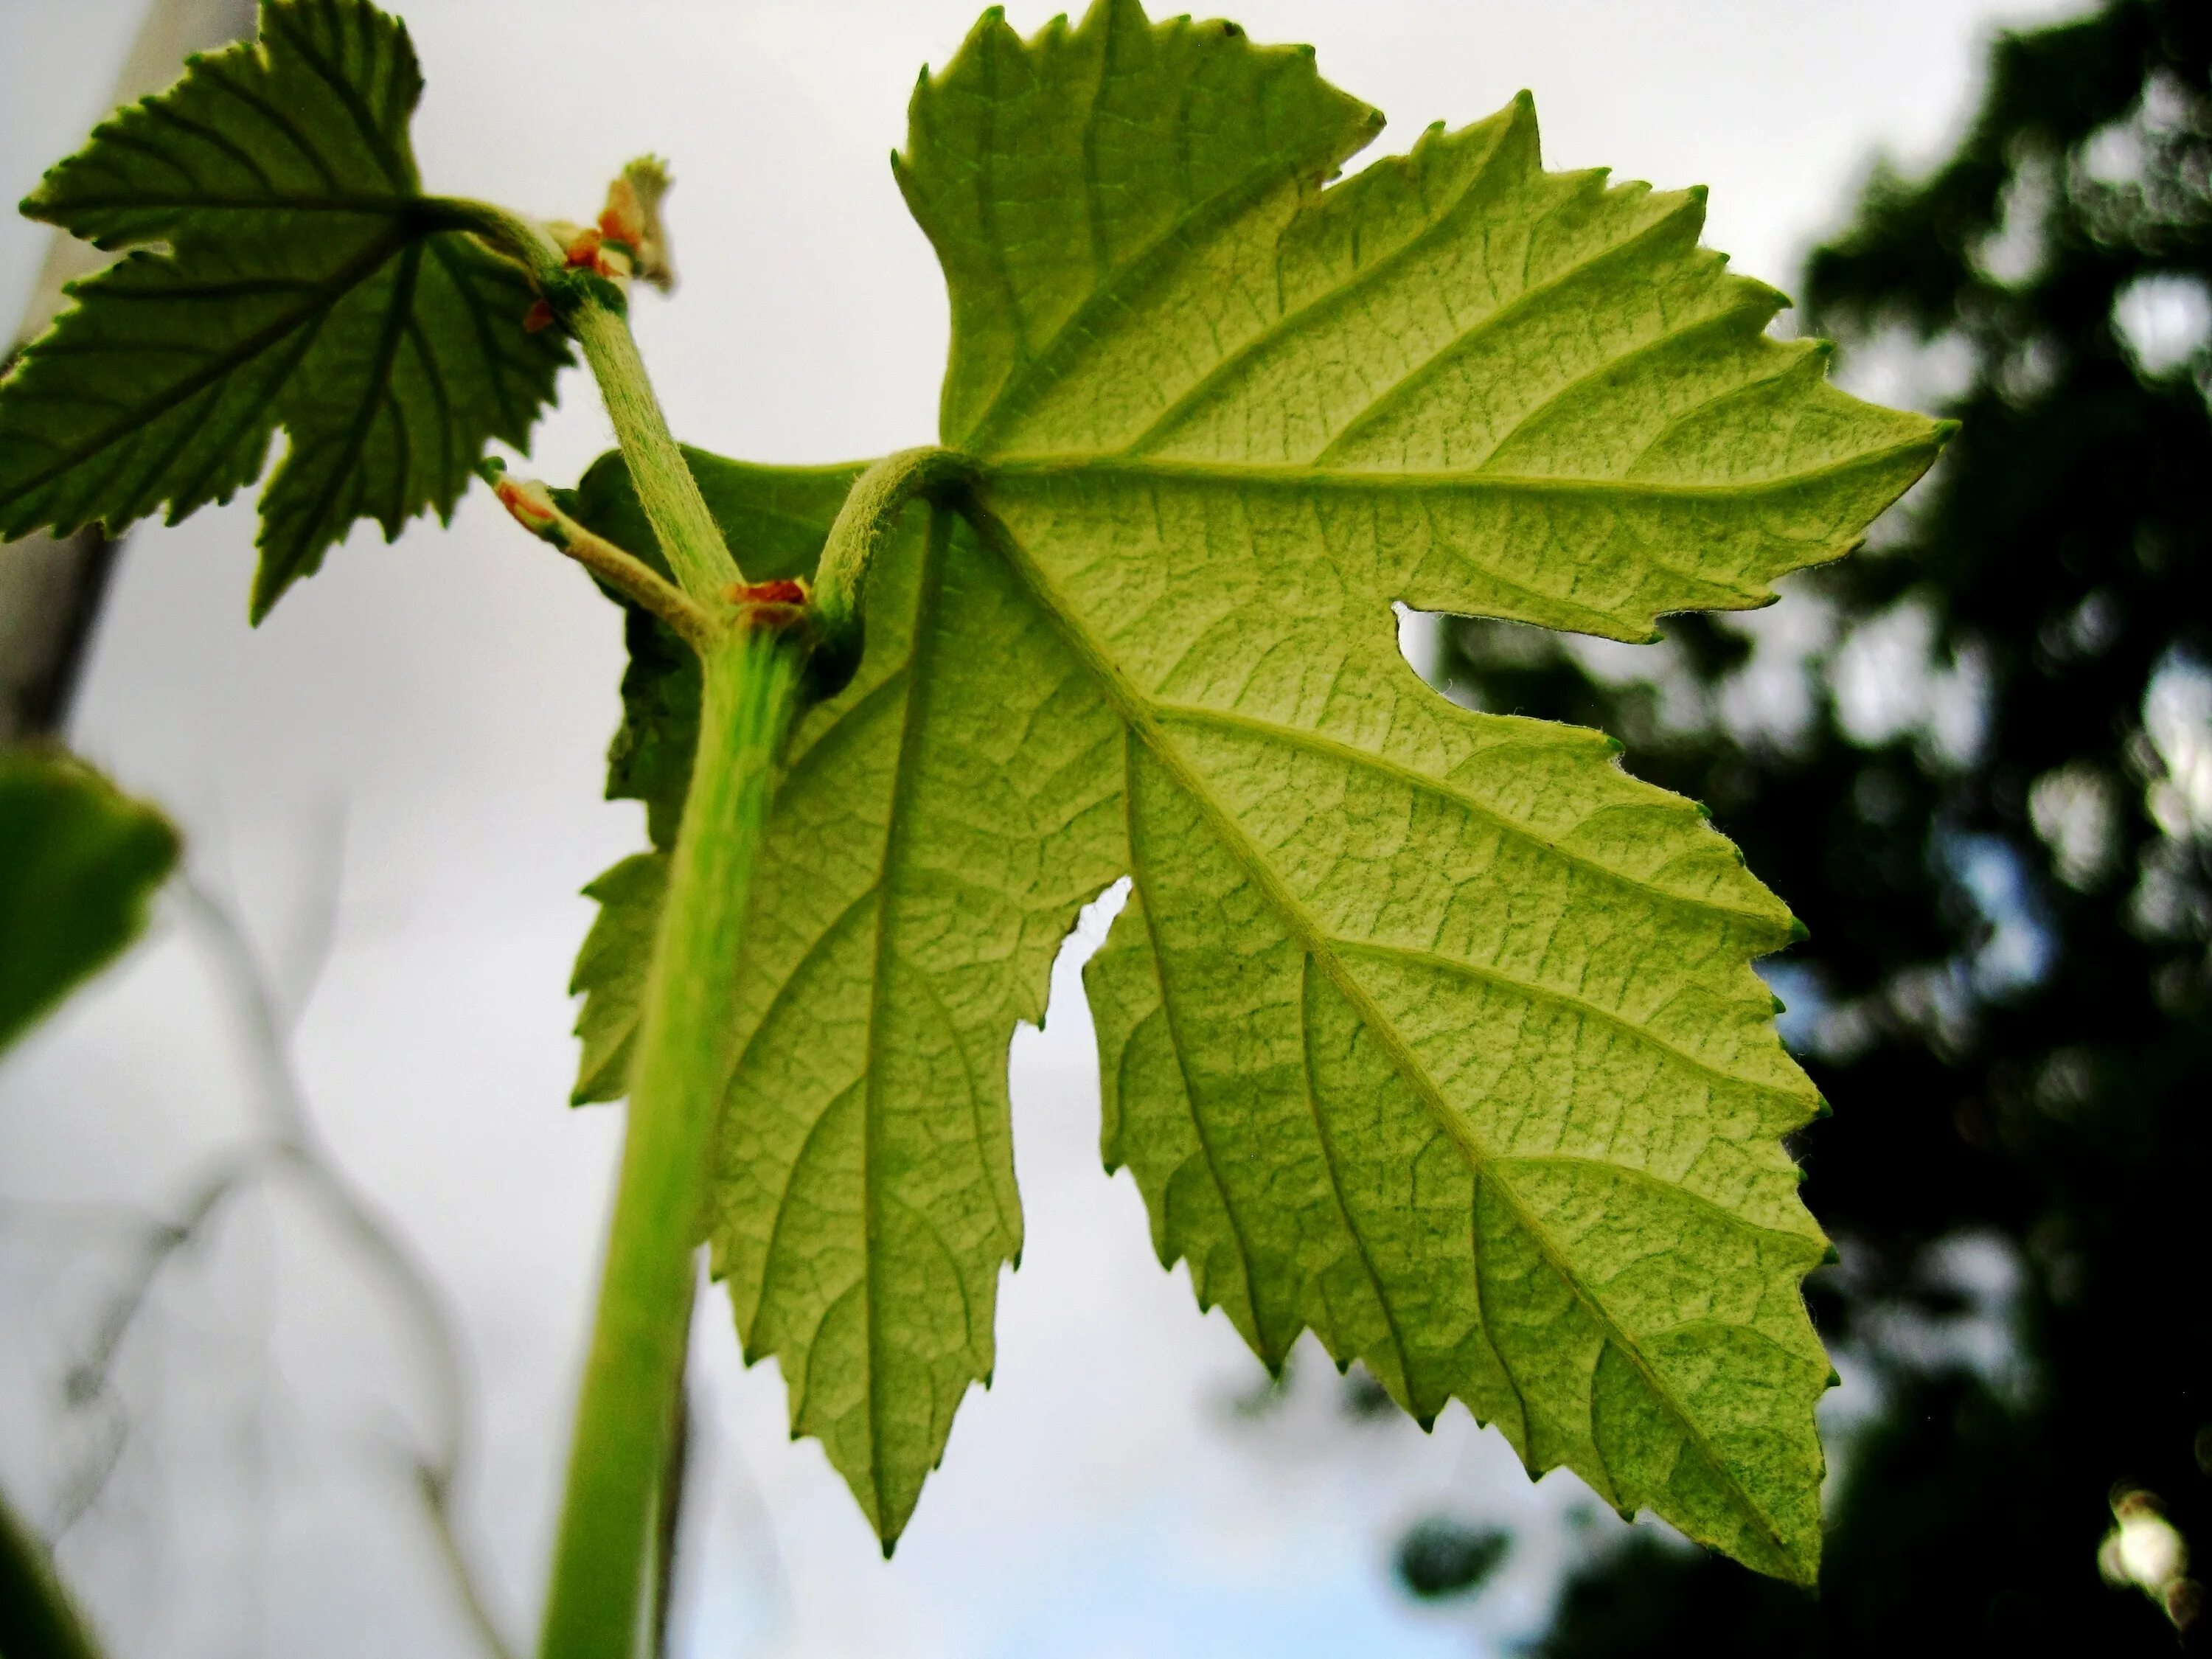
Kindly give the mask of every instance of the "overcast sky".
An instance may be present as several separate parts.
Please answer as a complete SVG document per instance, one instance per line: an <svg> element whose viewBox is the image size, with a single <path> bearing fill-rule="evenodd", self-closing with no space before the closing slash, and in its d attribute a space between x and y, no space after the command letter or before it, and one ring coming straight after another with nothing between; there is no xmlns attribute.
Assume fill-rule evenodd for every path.
<svg viewBox="0 0 2212 1659"><path fill-rule="evenodd" d="M532 1620L618 1120L609 1108L570 1113L568 969L591 912L574 890L643 840L638 808L599 799L620 662L617 617L572 569L507 525L478 493L447 533L419 524L392 548L360 533L254 632L243 623L253 526L250 501L134 535L99 640L74 741L185 823L200 878L239 902L283 978L322 890L337 883L336 945L297 1032L301 1076L339 1154L430 1259L460 1310L483 1433L465 1508L510 1626ZM1047 1031L1016 1040L1014 1116L1030 1245L1002 1299L996 1388L971 1396L896 1561L886 1565L817 1447L788 1443L774 1368L743 1373L718 1299L700 1333L709 1419L683 1651L721 1656L1445 1655L1535 1627L1559 1560L1598 1534L1559 1522L1584 1502L1568 1475L1531 1487L1501 1442L1455 1411L1428 1439L1401 1422L1346 1429L1319 1375L1261 1425L1230 1409L1257 1373L1231 1331L1152 1261L1134 1187L1098 1173L1089 1025L1065 958ZM942 284L887 171L916 67L947 59L972 18L965 3L416 0L405 9L429 83L415 133L429 187L585 219L618 162L646 149L672 157L679 295L639 301L638 330L677 431L688 441L760 460L860 458L929 439L945 335ZM311 1217L282 1203L252 1203L173 1275L126 1357L133 1433L109 1494L63 1549L123 1655L456 1653L470 1650L390 1463L420 1399L389 1321ZM1711 189L1708 240L1784 289L1880 149L1923 163L1957 132L1990 28L2059 9L1978 0L1248 0L1237 15L1257 39L1314 41L1323 72L1392 117L1378 152L1534 90L1548 163ZM109 1203L167 1208L244 1120L245 1073L203 953L173 906L152 944L46 1027L0 1070L0 1479L49 1516L97 1435L60 1407L59 1370L125 1261ZM0 0L0 194L19 197L98 115L141 0ZM1468 1614L1407 1608L1386 1574L1394 1529L1437 1510L1522 1528L1504 1579ZM565 483L611 441L587 383L571 377L532 469ZM20 307L44 246L35 227L0 224L0 317ZM1009 6L1025 33L1050 9Z"/></svg>

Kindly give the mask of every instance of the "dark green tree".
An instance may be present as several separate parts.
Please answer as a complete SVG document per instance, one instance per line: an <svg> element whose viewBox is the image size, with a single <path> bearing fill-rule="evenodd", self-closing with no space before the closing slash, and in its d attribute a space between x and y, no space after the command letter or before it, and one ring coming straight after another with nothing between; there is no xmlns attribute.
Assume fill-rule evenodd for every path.
<svg viewBox="0 0 2212 1659"><path fill-rule="evenodd" d="M1809 1202L1844 1257L1808 1287L1826 1336L1876 1384L1879 1407L1840 1443L1826 1564L1818 1599L1640 1534L1572 1581L1543 1651L1557 1659L1650 1654L1860 1655L1899 1643L1954 1652L2167 1653L2212 1633L2179 1546L2212 1565L2212 9L2197 0L2121 0L2078 21L1998 41L1982 108L1954 158L1923 181L1878 174L1843 235L1814 256L1806 283L1809 329L1838 338L1846 374L1913 373L1932 411L1962 418L1962 435L1867 554L1802 580L1791 605L1748 626L1678 618L1658 672L1498 623L1453 624L1444 653L1449 683L1480 705L1603 726L1627 739L1633 769L1699 799L1812 929L1772 975L1792 1010L1784 1027L1836 1111L1802 1136ZM1978 1361L1961 1348L1960 1237L2013 1272L1996 1309L2010 1341Z"/></svg>

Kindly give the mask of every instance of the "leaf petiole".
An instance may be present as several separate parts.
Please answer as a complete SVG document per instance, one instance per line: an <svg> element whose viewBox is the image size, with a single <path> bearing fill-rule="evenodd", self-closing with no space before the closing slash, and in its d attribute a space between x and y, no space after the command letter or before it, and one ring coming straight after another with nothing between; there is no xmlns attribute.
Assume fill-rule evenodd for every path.
<svg viewBox="0 0 2212 1659"><path fill-rule="evenodd" d="M815 585L815 606L818 623L827 638L836 639L854 623L868 570L879 548L889 538L905 507L915 499L941 499L972 481L977 471L973 459L959 452L933 445L896 452L869 466L855 481L831 527L820 559Z"/></svg>
<svg viewBox="0 0 2212 1659"><path fill-rule="evenodd" d="M678 582L692 600L705 604L745 579L708 508L662 412L628 323L626 293L620 280L571 264L570 249L550 226L492 204L461 198L437 198L428 207L521 264L559 322L579 343L603 398L638 497ZM632 162L610 188L611 204L634 185L646 164ZM652 168L662 190L667 182L655 162ZM659 270L647 269L647 280L659 281ZM659 234L656 193L653 219Z"/></svg>
<svg viewBox="0 0 2212 1659"><path fill-rule="evenodd" d="M488 457L477 469L511 516L531 533L568 556L626 598L655 614L702 656L713 646L719 627L708 612L640 558L586 527L561 508L550 489L539 481L511 479L497 457Z"/></svg>

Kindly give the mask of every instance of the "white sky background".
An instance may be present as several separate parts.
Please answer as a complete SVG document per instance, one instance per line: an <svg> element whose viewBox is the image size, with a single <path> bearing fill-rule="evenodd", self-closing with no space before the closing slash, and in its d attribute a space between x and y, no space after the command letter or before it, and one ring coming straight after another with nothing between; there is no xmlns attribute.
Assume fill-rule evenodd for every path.
<svg viewBox="0 0 2212 1659"><path fill-rule="evenodd" d="M343 836L335 946L297 1035L306 1087L339 1154L430 1259L461 1312L482 1432L465 1510L508 1626L533 1621L618 1120L610 1108L569 1113L568 965L591 914L574 890L643 840L638 807L599 799L621 660L617 613L476 493L447 534L418 524L393 548L361 533L253 633L243 623L254 522L250 501L132 536L73 732L78 746L181 819L203 878L236 895L281 973ZM814 1443L789 1444L774 1368L742 1372L718 1294L699 1337L712 1401L680 1651L705 1656L1443 1655L1536 1627L1559 1559L1592 1537L1558 1521L1582 1496L1565 1474L1531 1489L1502 1443L1456 1411L1426 1440L1408 1425L1343 1425L1316 1363L1286 1413L1254 1426L1226 1407L1258 1374L1231 1332L1154 1262L1133 1184L1098 1172L1089 1024L1065 960L1046 1032L1015 1042L1015 1126L1030 1237L1023 1270L1004 1284L996 1388L971 1395L896 1560L888 1565ZM941 282L886 168L917 65L948 58L973 17L969 0L683 4L672 0L416 0L404 7L429 82L415 135L431 188L586 219L613 166L645 149L672 157L679 295L640 299L637 327L676 430L688 441L759 460L861 458L930 438L945 332ZM125 1656L459 1654L469 1648L391 1460L419 1396L389 1319L309 1215L257 1200L173 1271L123 1367L133 1436L110 1492L62 1553ZM1879 148L1924 161L1956 133L1992 22L2051 15L2048 0L1796 0L1243 1L1233 11L1257 39L1315 41L1324 73L1393 116L1380 151L1535 90L1547 162L1712 188L1709 241L1784 287ZM240 1063L202 961L173 908L153 943L52 1021L0 1069L0 1479L37 1514L49 1514L92 1438L60 1406L60 1372L124 1261L111 1203L166 1211L244 1119ZM0 194L14 200L89 127L135 25L141 0L0 0ZM1437 1510L1525 1528L1508 1571L1469 1613L1408 1608L1388 1582L1388 1547L1401 1523ZM611 440L587 381L572 375L531 470L565 483ZM0 319L21 306L44 246L40 231L0 223ZM1009 7L1024 33L1050 12Z"/></svg>

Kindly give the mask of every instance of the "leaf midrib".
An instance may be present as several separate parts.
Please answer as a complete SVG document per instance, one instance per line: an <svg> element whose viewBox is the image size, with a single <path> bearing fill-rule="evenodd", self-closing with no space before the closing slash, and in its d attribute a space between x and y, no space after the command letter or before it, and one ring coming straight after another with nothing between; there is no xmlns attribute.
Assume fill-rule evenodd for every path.
<svg viewBox="0 0 2212 1659"><path fill-rule="evenodd" d="M877 894L874 944L868 1018L864 1047L862 1206L866 1249L864 1277L867 1305L867 1403L871 1476L878 1531L894 1537L884 1480L879 1344L881 1310L877 1278L882 1200L878 1189L879 1090L884 1070L882 1045L888 981L892 959L890 911L895 885L890 873L903 851L913 814L906 810L924 719L928 684L927 661L936 641L939 582L951 531L950 515L933 512L925 544L906 678L908 699L903 710Z"/></svg>
<svg viewBox="0 0 2212 1659"><path fill-rule="evenodd" d="M1698 211L1703 199L1692 192L1683 192L1680 199L1647 224L1535 283L1527 284L1501 304L1496 305L1395 380L1343 423L1315 458L1322 464L1384 422L1394 410L1426 386L1451 363L1495 331L1587 274L1638 252L1674 228L1685 214ZM1532 242L1537 228L1573 201L1576 192L1570 191L1548 205L1530 230Z"/></svg>
<svg viewBox="0 0 2212 1659"><path fill-rule="evenodd" d="M203 390L235 373L335 306L350 292L369 280L417 235L404 222L371 243L351 260L305 291L303 301L201 369L167 387L152 401L136 405L127 416L106 426L0 498L0 513L109 448L123 437L157 422Z"/></svg>
<svg viewBox="0 0 2212 1659"><path fill-rule="evenodd" d="M399 347L411 318L422 246L419 240L406 246L399 255L402 268L383 321L368 384L341 443L339 465L331 469L298 535L283 555L283 579L288 582L295 568L307 559L324 532L325 521L357 466L380 404L390 402L404 441L408 422L391 388ZM395 491L395 515L403 507L407 469L403 462ZM264 549L272 557L278 556L274 545Z"/></svg>
<svg viewBox="0 0 2212 1659"><path fill-rule="evenodd" d="M1383 1320L1397 1362L1398 1379L1407 1405L1426 1420L1433 1417L1425 1400L1416 1400L1413 1367L1393 1298L1386 1290L1370 1245L1346 1198L1340 1168L1340 1160L1323 1110L1321 1087L1314 1059L1312 1024L1313 975L1319 960L1309 951L1301 965L1298 1011L1303 1094L1322 1153L1333 1203L1343 1228L1352 1242Z"/></svg>
<svg viewBox="0 0 2212 1659"><path fill-rule="evenodd" d="M1492 492L1531 495L1595 495L1697 501L1772 494L1879 468L1903 458L1928 452L1929 442L1925 437L1904 440L1794 471L1752 478L1686 483L1619 477L1497 472L1480 468L1415 470L1318 466L1306 464L1170 459L1145 456L1071 453L987 458L986 480L1102 480L1109 482L1192 483L1237 489L1311 489L1419 494Z"/></svg>
<svg viewBox="0 0 2212 1659"><path fill-rule="evenodd" d="M1010 574L1094 678L1109 705L1183 789L1226 850L1240 863L1289 932L1387 1049L1403 1078L1416 1090L1441 1127L1460 1146L1480 1180L1488 1180L1504 1198L1518 1224L1551 1267L1676 1420L1683 1434L1783 1559L1796 1565L1797 1555L1672 1391L1654 1372L1635 1342L1569 1266L1557 1243L1496 1168L1499 1159L1462 1115L1455 1112L1390 1020L1342 962L1332 940L1218 804L1155 719L1150 700L1134 686L1018 541L978 502L963 505L981 540L1003 560Z"/></svg>
<svg viewBox="0 0 2212 1659"><path fill-rule="evenodd" d="M1133 888L1127 902L1135 907L1146 931L1146 951L1158 996L1158 1007L1174 1057L1187 1112L1208 1177L1221 1204L1237 1254L1243 1280L1243 1302L1251 1318L1254 1339L1272 1368L1280 1364L1282 1355L1263 1322L1258 1279L1242 1218L1231 1200L1200 1104L1199 1091L1191 1073L1170 992L1156 919L1143 896L1140 842L1134 816L1133 750L1124 729L1123 795L1124 834L1129 850Z"/></svg>
<svg viewBox="0 0 2212 1659"><path fill-rule="evenodd" d="M1494 966L1451 957L1437 951L1376 940L1345 939L1328 933L1333 945L1348 953L1429 967L1462 979L1476 981L1516 995L1528 1002L1548 1004L1589 1018L1626 1034L1644 1048L1671 1058L1713 1083L1723 1083L1811 1110L1812 1102L1781 1085L1740 1076L1672 1042L1658 1032L1626 1015L1584 998L1513 975Z"/></svg>
<svg viewBox="0 0 2212 1659"><path fill-rule="evenodd" d="M1241 713L1154 698L1149 699L1158 715L1248 732L1256 738L1387 774L1411 788L1445 798L1524 844L1604 878L1683 907L1720 912L1771 931L1782 925L1773 917L1711 900L1698 899L1672 891L1567 848L1521 822L1456 790L1449 781L1370 750L1359 749L1318 732L1268 722Z"/></svg>

